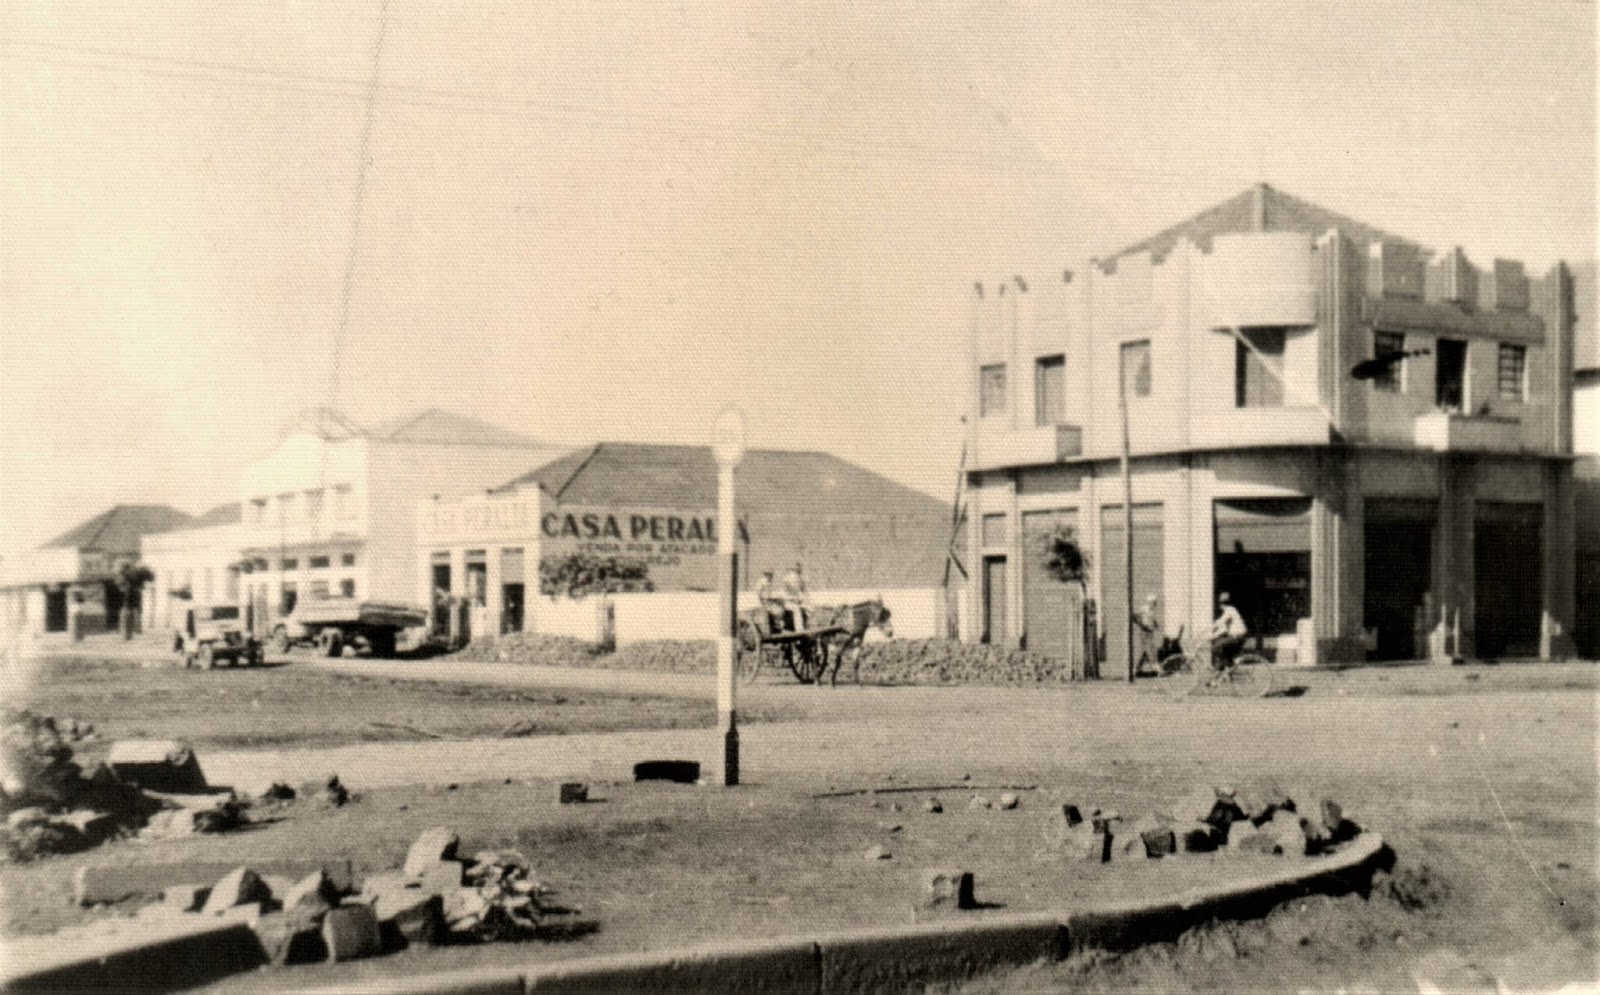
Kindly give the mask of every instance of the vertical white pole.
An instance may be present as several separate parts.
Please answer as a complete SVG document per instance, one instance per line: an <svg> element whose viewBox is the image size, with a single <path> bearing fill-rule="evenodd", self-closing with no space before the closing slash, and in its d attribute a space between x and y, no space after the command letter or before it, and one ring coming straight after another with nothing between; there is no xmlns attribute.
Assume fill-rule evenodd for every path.
<svg viewBox="0 0 1600 995"><path fill-rule="evenodd" d="M723 786L736 786L739 782L739 739L736 716L734 658L734 637L737 615L737 554L734 502L734 466L726 463L719 466L718 489L718 551L717 560L718 580L718 630L716 638L718 728L723 732Z"/></svg>

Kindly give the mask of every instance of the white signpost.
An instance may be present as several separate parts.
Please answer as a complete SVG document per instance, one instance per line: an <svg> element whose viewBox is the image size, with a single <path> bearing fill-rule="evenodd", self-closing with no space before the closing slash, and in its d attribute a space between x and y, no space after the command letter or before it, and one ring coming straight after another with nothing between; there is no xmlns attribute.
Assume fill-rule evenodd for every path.
<svg viewBox="0 0 1600 995"><path fill-rule="evenodd" d="M723 410L717 417L713 427L712 449L718 466L717 561L718 618L716 639L718 728L723 732L722 784L735 787L739 782L739 739L736 714L734 640L737 622L737 555L734 498L734 472L744 453L745 435L744 419L739 409L730 407Z"/></svg>

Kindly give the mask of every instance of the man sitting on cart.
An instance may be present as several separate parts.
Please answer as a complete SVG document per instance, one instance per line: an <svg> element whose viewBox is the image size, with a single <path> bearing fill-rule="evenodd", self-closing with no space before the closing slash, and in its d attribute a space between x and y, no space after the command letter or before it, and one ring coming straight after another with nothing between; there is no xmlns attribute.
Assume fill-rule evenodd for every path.
<svg viewBox="0 0 1600 995"><path fill-rule="evenodd" d="M786 575L783 585L783 599L787 631L801 631L808 627L809 598L803 573L803 564L797 561Z"/></svg>
<svg viewBox="0 0 1600 995"><path fill-rule="evenodd" d="M768 569L762 572L762 578L755 591L760 606L766 614L769 633L775 634L786 630L786 623L781 592L775 580L774 570Z"/></svg>

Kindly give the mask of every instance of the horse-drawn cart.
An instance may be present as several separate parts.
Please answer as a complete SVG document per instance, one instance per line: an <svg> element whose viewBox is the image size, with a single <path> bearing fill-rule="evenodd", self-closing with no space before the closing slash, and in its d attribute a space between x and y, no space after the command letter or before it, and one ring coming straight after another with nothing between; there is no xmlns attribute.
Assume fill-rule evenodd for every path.
<svg viewBox="0 0 1600 995"><path fill-rule="evenodd" d="M753 682L765 663L773 668L784 664L802 684L820 684L824 674L831 674L830 683L836 683L839 667L848 652L856 651L857 679L859 683L859 651L867 630L876 627L887 636L893 635L889 612L880 599L834 608L818 608L812 616L828 620L822 625L796 631L775 630L767 610L759 607L740 613L735 647L739 677L746 683Z"/></svg>

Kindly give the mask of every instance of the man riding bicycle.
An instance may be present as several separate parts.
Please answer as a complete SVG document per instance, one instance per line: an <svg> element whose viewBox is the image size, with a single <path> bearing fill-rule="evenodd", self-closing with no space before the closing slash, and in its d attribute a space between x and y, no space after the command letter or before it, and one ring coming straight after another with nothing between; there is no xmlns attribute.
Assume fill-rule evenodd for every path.
<svg viewBox="0 0 1600 995"><path fill-rule="evenodd" d="M1231 602L1229 592L1223 592L1218 596L1219 612L1211 630L1212 664L1214 669L1221 670L1226 666L1231 667L1242 649L1248 635L1248 628L1241 615Z"/></svg>

